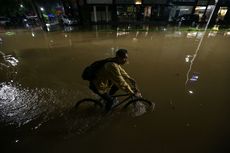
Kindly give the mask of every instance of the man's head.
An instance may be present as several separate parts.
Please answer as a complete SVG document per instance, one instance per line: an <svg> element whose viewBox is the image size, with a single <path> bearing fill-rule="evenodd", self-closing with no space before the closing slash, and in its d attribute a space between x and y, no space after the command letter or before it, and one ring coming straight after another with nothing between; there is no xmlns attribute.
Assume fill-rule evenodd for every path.
<svg viewBox="0 0 230 153"><path fill-rule="evenodd" d="M116 53L116 55L117 63L122 65L126 63L128 60L128 51L125 49L119 49Z"/></svg>

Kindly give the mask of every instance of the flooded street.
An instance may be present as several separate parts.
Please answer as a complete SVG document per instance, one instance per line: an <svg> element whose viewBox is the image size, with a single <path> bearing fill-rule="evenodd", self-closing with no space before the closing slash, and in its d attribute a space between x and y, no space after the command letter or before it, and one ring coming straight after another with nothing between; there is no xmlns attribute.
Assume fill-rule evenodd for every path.
<svg viewBox="0 0 230 153"><path fill-rule="evenodd" d="M196 56L194 55L204 32L200 32L169 30L165 29L153 31L136 31L126 32L121 28L116 30L95 30L82 32L78 31L66 32L62 31L46 33L39 30L33 31L23 31L17 30L9 33L5 32L0 33L0 135L0 142L4 153L18 152L30 153L53 152L57 153L68 152L90 153L94 152L107 153L138 153L143 152L166 153L226 153L230 151L229 145L230 131L229 115L230 101L229 89L230 81L230 51L230 34L226 31L207 31ZM83 69L93 61L113 56L118 48L128 49L129 55L129 63L123 67L136 80L144 98L152 101L156 104L154 112L135 117L119 110L106 116L101 113L81 114L72 109L79 99L95 97L89 89L87 81L82 80L81 75Z"/></svg>

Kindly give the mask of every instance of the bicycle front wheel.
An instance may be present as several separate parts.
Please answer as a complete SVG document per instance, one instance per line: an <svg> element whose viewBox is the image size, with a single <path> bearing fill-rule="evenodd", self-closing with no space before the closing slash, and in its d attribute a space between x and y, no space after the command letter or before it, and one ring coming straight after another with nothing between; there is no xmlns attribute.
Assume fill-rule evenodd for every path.
<svg viewBox="0 0 230 153"><path fill-rule="evenodd" d="M124 108L128 110L132 116L140 116L146 113L151 112L153 111L155 107L155 103L145 99L141 98L137 98L137 99L130 100L127 104L124 105Z"/></svg>

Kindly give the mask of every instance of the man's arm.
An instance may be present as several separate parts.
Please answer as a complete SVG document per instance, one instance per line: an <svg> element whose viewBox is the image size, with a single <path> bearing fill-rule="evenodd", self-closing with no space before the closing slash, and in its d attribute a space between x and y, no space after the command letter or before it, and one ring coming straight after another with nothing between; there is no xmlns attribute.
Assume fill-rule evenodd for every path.
<svg viewBox="0 0 230 153"><path fill-rule="evenodd" d="M121 89L127 92L127 93L134 94L134 92L129 85L125 80L120 69L119 65L118 65L114 63L109 63L105 65L105 69L106 69L110 76L112 81ZM128 77L128 75L125 76Z"/></svg>
<svg viewBox="0 0 230 153"><path fill-rule="evenodd" d="M135 94L137 97L141 97L141 95L140 91L137 86L136 83L135 79L131 78L125 70L120 66L119 66L121 74L127 81L128 79L131 84L134 90L133 90Z"/></svg>
<svg viewBox="0 0 230 153"><path fill-rule="evenodd" d="M124 78L124 79L129 80L130 83L134 86L135 86L136 82L133 78L131 78L125 70L120 66L119 66L121 74Z"/></svg>

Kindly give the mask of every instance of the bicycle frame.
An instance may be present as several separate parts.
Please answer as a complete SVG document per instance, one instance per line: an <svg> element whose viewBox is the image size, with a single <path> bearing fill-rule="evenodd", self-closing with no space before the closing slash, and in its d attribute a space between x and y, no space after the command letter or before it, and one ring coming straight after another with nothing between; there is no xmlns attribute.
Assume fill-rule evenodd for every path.
<svg viewBox="0 0 230 153"><path fill-rule="evenodd" d="M144 103L148 105L147 107L149 108L153 106L154 109L155 104L152 102L142 98L143 97L136 97L135 95L125 94L121 94L119 95L112 95L113 98L120 97L125 97L124 99L120 99L117 104L116 104L111 108L114 109L115 109L122 104L124 104L124 108L126 108L131 104L135 105L134 106L138 103L135 102L140 102ZM106 100L101 99L103 98L97 99L86 98L84 99L83 99L77 102L75 106L76 108L82 103L86 101L88 101L92 103L92 102L96 105L100 106L100 108L103 108L104 102Z"/></svg>
<svg viewBox="0 0 230 153"><path fill-rule="evenodd" d="M120 97L129 96L121 101L119 101L119 103L113 106L113 109L119 106L124 103L130 99L134 99L134 96L133 96L129 94L119 94L121 95L116 95L112 96L113 98Z"/></svg>

